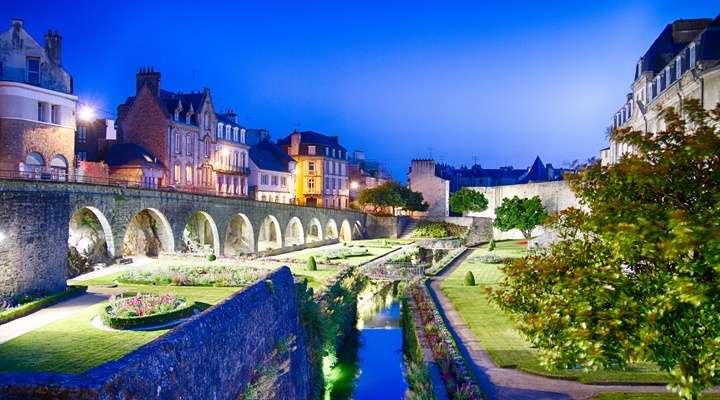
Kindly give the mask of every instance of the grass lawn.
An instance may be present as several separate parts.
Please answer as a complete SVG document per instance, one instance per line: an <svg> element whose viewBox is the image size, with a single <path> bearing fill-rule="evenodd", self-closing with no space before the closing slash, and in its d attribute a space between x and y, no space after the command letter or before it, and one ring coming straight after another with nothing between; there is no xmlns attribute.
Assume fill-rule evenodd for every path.
<svg viewBox="0 0 720 400"><path fill-rule="evenodd" d="M605 393L594 397L594 399L601 400L676 400L680 398L675 394L669 393L665 394L647 393ZM708 394L700 397L701 399L710 400L720 400L720 394Z"/></svg>
<svg viewBox="0 0 720 400"><path fill-rule="evenodd" d="M109 361L119 358L165 333L167 329L152 331L130 331L112 332L100 330L91 325L91 321L108 303L103 302L72 316L50 324L0 345L0 371L34 371L80 373ZM197 302L209 304L216 304L240 288L154 286L136 285L121 285L122 289L132 292L145 292L162 293L171 292Z"/></svg>
<svg viewBox="0 0 720 400"><path fill-rule="evenodd" d="M353 240L350 245L357 247L364 246L368 251L368 255L350 257L338 260L332 260L332 262L337 262L350 265L359 265L390 252L404 245L412 242L413 240L387 239L392 245L388 247L381 247L383 239L370 239L368 240ZM323 251L333 249L342 248L344 244L339 243L315 248L306 249L274 256L270 258L281 260L285 259L302 260L306 260L311 256L319 257Z"/></svg>
<svg viewBox="0 0 720 400"><path fill-rule="evenodd" d="M502 278L502 274L499 270L500 264L491 264L480 262L479 257L488 253L486 245L472 253L461 266L454 271L441 285L441 289L451 301L456 310L460 313L480 342L497 364L502 367L513 367L529 372L547 376L566 378L575 378L582 382L593 383L667 383L668 376L650 364L631 365L625 370L601 370L597 371L565 370L549 370L541 366L536 352L520 333L514 329L510 318L488 301L485 289L497 284ZM519 257L525 254L525 246L516 245L516 241L498 242L494 253L500 256ZM470 287L463 285L464 275L469 270L473 272L478 286Z"/></svg>

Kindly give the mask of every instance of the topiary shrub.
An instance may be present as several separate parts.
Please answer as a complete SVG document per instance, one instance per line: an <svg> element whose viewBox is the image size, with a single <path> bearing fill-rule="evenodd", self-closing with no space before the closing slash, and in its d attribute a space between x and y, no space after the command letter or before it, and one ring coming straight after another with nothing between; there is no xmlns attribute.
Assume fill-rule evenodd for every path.
<svg viewBox="0 0 720 400"><path fill-rule="evenodd" d="M490 243L489 241L489 246L488 251L491 252L495 250L496 246L494 239L491 239Z"/></svg>
<svg viewBox="0 0 720 400"><path fill-rule="evenodd" d="M307 261L307 270L310 271L316 271L317 269L316 262L314 256L310 256Z"/></svg>
<svg viewBox="0 0 720 400"><path fill-rule="evenodd" d="M216 260L216 258L215 254L210 254L207 256L207 260L211 262Z"/></svg>
<svg viewBox="0 0 720 400"><path fill-rule="evenodd" d="M472 272L473 271L467 271L464 277L464 282L465 286L474 286L476 285L475 278Z"/></svg>

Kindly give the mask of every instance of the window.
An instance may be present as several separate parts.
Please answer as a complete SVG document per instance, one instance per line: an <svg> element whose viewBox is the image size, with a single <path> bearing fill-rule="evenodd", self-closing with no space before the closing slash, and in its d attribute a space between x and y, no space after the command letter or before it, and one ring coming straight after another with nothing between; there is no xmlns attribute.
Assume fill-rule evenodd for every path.
<svg viewBox="0 0 720 400"><path fill-rule="evenodd" d="M60 124L60 106L58 105L52 105L51 108L51 122L55 124Z"/></svg>
<svg viewBox="0 0 720 400"><path fill-rule="evenodd" d="M327 147L325 147L325 155L326 157L329 156L329 148Z"/></svg>
<svg viewBox="0 0 720 400"><path fill-rule="evenodd" d="M287 187L287 177L284 177L284 176L280 178L280 183L281 187Z"/></svg>
<svg viewBox="0 0 720 400"><path fill-rule="evenodd" d="M316 146L312 145L309 145L308 148L308 155L315 155L316 153Z"/></svg>
<svg viewBox="0 0 720 400"><path fill-rule="evenodd" d="M225 138L229 140L231 139L231 127L230 125L226 125L225 128Z"/></svg>
<svg viewBox="0 0 720 400"><path fill-rule="evenodd" d="M40 121L44 121L44 103L40 102L38 102L37 116L37 120Z"/></svg>
<svg viewBox="0 0 720 400"><path fill-rule="evenodd" d="M176 154L180 154L181 152L181 135L180 133L176 131L174 136L175 144L175 152Z"/></svg>
<svg viewBox="0 0 720 400"><path fill-rule="evenodd" d="M175 184L179 184L181 181L181 168L180 164L176 164L174 167L174 175L173 180Z"/></svg>
<svg viewBox="0 0 720 400"><path fill-rule="evenodd" d="M314 178L309 178L307 182L308 186L308 189L312 191L313 190L315 189L315 182Z"/></svg>
<svg viewBox="0 0 720 400"><path fill-rule="evenodd" d="M25 160L25 167L28 172L38 173L42 172L45 165L45 162L43 158L38 152L32 152L28 154Z"/></svg>
<svg viewBox="0 0 720 400"><path fill-rule="evenodd" d="M87 159L87 155L86 151L79 151L78 154L78 160L81 161L86 161Z"/></svg>
<svg viewBox="0 0 720 400"><path fill-rule="evenodd" d="M236 126L234 129L233 127L233 140L236 142L240 141L239 140L239 130Z"/></svg>
<svg viewBox="0 0 720 400"><path fill-rule="evenodd" d="M51 166L51 172L53 179L62 180L66 180L68 169L68 163L64 156L58 154L53 157L51 161L50 168Z"/></svg>
<svg viewBox="0 0 720 400"><path fill-rule="evenodd" d="M241 165L242 167L246 167L246 154L247 153L243 152L241 154Z"/></svg>
<svg viewBox="0 0 720 400"><path fill-rule="evenodd" d="M185 174L185 180L187 185L192 185L193 183L193 169L192 165L187 164L185 168L186 169Z"/></svg>
<svg viewBox="0 0 720 400"><path fill-rule="evenodd" d="M208 112L205 112L203 116L203 125L204 129L208 129L210 128L209 123L209 116Z"/></svg>
<svg viewBox="0 0 720 400"><path fill-rule="evenodd" d="M689 68L694 68L696 61L696 48L694 43L691 43L689 49Z"/></svg>
<svg viewBox="0 0 720 400"><path fill-rule="evenodd" d="M246 141L246 131L245 129L241 129L240 132L240 141L241 143L245 143Z"/></svg>
<svg viewBox="0 0 720 400"><path fill-rule="evenodd" d="M219 139L223 138L223 135L224 127L222 123L220 123L218 124L217 135L218 139Z"/></svg>
<svg viewBox="0 0 720 400"><path fill-rule="evenodd" d="M269 179L268 175L264 174L262 175L261 176L261 184L266 185L268 185L269 181Z"/></svg>
<svg viewBox="0 0 720 400"><path fill-rule="evenodd" d="M186 139L186 154L188 155L192 155L192 139L191 134L187 134Z"/></svg>
<svg viewBox="0 0 720 400"><path fill-rule="evenodd" d="M236 150L234 153L233 164L233 166L237 168L239 165L239 154Z"/></svg>
<svg viewBox="0 0 720 400"><path fill-rule="evenodd" d="M273 175L271 179L272 185L274 186L278 186L278 176L274 175Z"/></svg>
<svg viewBox="0 0 720 400"><path fill-rule="evenodd" d="M180 118L180 114L178 110L177 109L174 113L174 120L179 122Z"/></svg>
<svg viewBox="0 0 720 400"><path fill-rule="evenodd" d="M40 59L36 57L27 57L26 60L26 79L27 83L35 85L39 85L40 79Z"/></svg>
<svg viewBox="0 0 720 400"><path fill-rule="evenodd" d="M678 57L675 62L675 68L676 76L676 80L679 80L682 74L682 61L681 57Z"/></svg>
<svg viewBox="0 0 720 400"><path fill-rule="evenodd" d="M336 149L333 148L332 151L332 157L335 158L336 156Z"/></svg>
<svg viewBox="0 0 720 400"><path fill-rule="evenodd" d="M208 158L210 157L210 139L209 137L205 137L204 143L205 147L205 157Z"/></svg>
<svg viewBox="0 0 720 400"><path fill-rule="evenodd" d="M78 143L86 143L87 139L86 131L86 127L84 126L80 126L78 129Z"/></svg>
<svg viewBox="0 0 720 400"><path fill-rule="evenodd" d="M314 173L315 171L315 165L314 161L309 161L308 164L308 172L310 173Z"/></svg>

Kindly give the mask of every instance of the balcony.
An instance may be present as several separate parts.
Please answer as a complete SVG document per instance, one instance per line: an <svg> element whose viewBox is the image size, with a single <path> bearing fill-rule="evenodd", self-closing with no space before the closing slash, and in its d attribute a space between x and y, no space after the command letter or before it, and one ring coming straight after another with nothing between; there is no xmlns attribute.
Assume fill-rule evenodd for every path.
<svg viewBox="0 0 720 400"><path fill-rule="evenodd" d="M227 165L218 165L213 167L216 172L236 175L250 176L250 168L248 167L237 166Z"/></svg>

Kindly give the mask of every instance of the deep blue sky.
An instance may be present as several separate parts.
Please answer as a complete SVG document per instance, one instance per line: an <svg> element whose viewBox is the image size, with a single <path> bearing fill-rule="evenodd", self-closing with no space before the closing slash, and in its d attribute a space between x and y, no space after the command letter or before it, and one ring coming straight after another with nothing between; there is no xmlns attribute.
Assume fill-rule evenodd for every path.
<svg viewBox="0 0 720 400"><path fill-rule="evenodd" d="M502 165L529 166L536 154L556 165L597 155L605 143L605 129L629 90L635 62L668 22L678 18L711 17L720 13L717 1L640 1L514 2L326 1L253 2L173 1L47 1L11 0L0 6L0 23L7 27L12 17L24 18L27 30L40 41L47 28L58 29L63 37L63 63L73 76L79 100L114 113L117 105L134 92L134 75L139 66L152 66L162 73L162 87L176 92L210 87L218 109L235 108L243 126L269 128L276 139L298 127L339 136L348 150L363 149L370 157L384 161L397 179L403 181L411 158L429 156L458 165L472 163L474 156L485 168Z"/></svg>

